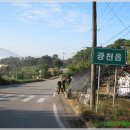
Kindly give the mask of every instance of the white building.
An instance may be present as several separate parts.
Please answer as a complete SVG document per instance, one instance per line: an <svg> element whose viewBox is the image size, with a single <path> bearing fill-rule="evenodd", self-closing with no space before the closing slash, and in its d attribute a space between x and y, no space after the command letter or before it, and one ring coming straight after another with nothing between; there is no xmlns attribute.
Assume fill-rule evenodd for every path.
<svg viewBox="0 0 130 130"><path fill-rule="evenodd" d="M0 64L0 68L5 67L8 65Z"/></svg>
<svg viewBox="0 0 130 130"><path fill-rule="evenodd" d="M123 76L119 77L118 84L117 95L122 96L130 96L130 74L126 72L123 72Z"/></svg>

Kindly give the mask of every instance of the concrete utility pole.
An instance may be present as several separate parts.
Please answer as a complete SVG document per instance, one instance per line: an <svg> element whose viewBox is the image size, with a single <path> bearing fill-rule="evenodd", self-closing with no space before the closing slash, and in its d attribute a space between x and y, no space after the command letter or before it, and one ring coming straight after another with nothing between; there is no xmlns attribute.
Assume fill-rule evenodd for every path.
<svg viewBox="0 0 130 130"><path fill-rule="evenodd" d="M16 68L16 80L18 80L18 68Z"/></svg>
<svg viewBox="0 0 130 130"><path fill-rule="evenodd" d="M86 50L85 44L83 48L84 54L83 62L84 60L85 62L86 57L85 59L85 48Z"/></svg>
<svg viewBox="0 0 130 130"><path fill-rule="evenodd" d="M91 89L90 104L90 109L92 110L95 104L96 98L96 83L95 85L96 79L96 65L92 64L91 65ZM96 14L97 16L96 11L96 1L93 1L92 4L92 48L96 47L97 45L97 25Z"/></svg>
<svg viewBox="0 0 130 130"><path fill-rule="evenodd" d="M63 51L63 67L65 67L64 58L65 53Z"/></svg>

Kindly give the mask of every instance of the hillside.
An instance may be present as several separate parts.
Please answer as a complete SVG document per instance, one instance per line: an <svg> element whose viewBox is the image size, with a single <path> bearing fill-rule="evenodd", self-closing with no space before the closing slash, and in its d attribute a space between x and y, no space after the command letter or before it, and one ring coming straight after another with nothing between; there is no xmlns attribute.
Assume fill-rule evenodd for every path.
<svg viewBox="0 0 130 130"><path fill-rule="evenodd" d="M6 58L11 56L15 57L18 57L18 55L11 51L1 48L0 49L0 59Z"/></svg>
<svg viewBox="0 0 130 130"><path fill-rule="evenodd" d="M114 44L109 45L106 47L111 48L119 49L126 48L127 50L127 64L130 64L130 40L122 39L118 39L118 40L114 42Z"/></svg>

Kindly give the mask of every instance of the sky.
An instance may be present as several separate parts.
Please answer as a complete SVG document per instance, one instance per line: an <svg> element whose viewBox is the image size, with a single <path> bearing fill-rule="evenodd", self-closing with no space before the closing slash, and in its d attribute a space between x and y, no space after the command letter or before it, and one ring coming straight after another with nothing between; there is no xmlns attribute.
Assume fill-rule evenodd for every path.
<svg viewBox="0 0 130 130"><path fill-rule="evenodd" d="M37 57L45 55L49 55L58 54L61 59L64 52L64 58L66 59L71 57L79 51L85 47L92 47L92 2L0 2L0 47L14 52L20 56L32 56ZM106 46L112 43L119 38L123 38L130 39L129 27L130 23L130 2L97 2L97 46Z"/></svg>

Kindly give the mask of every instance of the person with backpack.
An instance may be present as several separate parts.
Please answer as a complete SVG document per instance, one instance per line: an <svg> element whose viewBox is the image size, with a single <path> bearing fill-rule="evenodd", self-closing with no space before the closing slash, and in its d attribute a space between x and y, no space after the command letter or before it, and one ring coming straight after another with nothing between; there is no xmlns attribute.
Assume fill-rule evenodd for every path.
<svg viewBox="0 0 130 130"><path fill-rule="evenodd" d="M62 92L65 92L65 89L66 79L63 79L62 82L62 88L63 88Z"/></svg>
<svg viewBox="0 0 130 130"><path fill-rule="evenodd" d="M60 93L62 84L61 80L60 79L57 83L58 87L58 95Z"/></svg>

